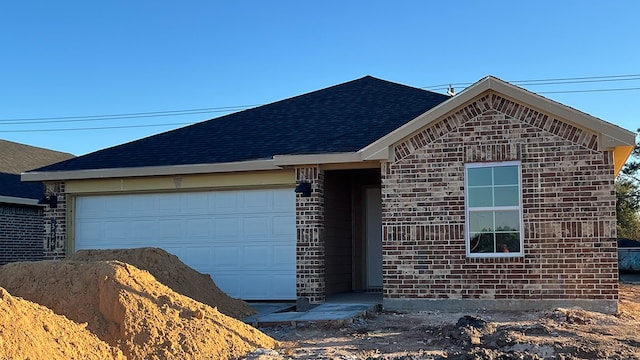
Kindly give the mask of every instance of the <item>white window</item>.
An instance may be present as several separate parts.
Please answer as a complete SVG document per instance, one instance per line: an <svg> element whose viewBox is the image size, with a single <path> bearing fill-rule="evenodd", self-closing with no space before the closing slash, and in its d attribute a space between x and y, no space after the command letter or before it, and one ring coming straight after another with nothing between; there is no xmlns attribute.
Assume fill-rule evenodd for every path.
<svg viewBox="0 0 640 360"><path fill-rule="evenodd" d="M521 171L519 162L496 162L492 163L465 163L466 252L468 257L514 257L523 255L523 235L521 197Z"/></svg>

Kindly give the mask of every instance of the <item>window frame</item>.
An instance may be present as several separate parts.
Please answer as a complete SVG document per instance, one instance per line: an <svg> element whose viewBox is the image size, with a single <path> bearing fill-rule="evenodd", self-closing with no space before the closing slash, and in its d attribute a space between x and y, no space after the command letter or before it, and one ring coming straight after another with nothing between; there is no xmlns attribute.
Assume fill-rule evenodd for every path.
<svg viewBox="0 0 640 360"><path fill-rule="evenodd" d="M465 212L465 250L467 258L499 258L524 257L524 228L522 202L522 170L520 161L502 161L500 162L477 162L464 164L464 190ZM471 245L470 212L479 211L512 211L518 209L519 225L519 231L520 252L503 252L475 253L471 252ZM468 169L487 168L506 167L508 166L517 166L518 180L518 206L496 206L472 207L470 211L469 200L469 187L468 182L469 178ZM496 184L491 184L493 190Z"/></svg>

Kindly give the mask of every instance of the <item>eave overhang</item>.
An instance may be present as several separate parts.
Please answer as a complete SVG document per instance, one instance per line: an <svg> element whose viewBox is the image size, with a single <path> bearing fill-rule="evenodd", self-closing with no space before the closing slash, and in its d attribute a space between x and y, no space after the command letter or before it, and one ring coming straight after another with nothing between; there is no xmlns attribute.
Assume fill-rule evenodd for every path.
<svg viewBox="0 0 640 360"><path fill-rule="evenodd" d="M139 177L177 175L217 173L248 171L276 170L282 168L275 165L273 160L269 159L265 160L260 160L236 162L209 164L199 164L126 168L98 169L67 171L33 172L21 173L21 181L51 181L108 178Z"/></svg>

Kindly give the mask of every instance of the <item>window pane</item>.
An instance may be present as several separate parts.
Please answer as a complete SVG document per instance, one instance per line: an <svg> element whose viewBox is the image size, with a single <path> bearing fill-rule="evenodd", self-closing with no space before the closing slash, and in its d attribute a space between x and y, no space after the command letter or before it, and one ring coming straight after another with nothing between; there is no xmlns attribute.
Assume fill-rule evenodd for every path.
<svg viewBox="0 0 640 360"><path fill-rule="evenodd" d="M494 206L519 206L519 189L517 185L515 186L505 186L495 187L494 190L495 196L494 200L495 200Z"/></svg>
<svg viewBox="0 0 640 360"><path fill-rule="evenodd" d="M497 252L520 252L520 244L519 233L515 232L509 233L496 233L496 238Z"/></svg>
<svg viewBox="0 0 640 360"><path fill-rule="evenodd" d="M469 187L477 186L481 186L492 185L492 168L488 167L484 168L467 168L467 183Z"/></svg>
<svg viewBox="0 0 640 360"><path fill-rule="evenodd" d="M494 233L470 233L470 253L490 253L494 252Z"/></svg>
<svg viewBox="0 0 640 360"><path fill-rule="evenodd" d="M520 228L519 210L515 210L513 211L495 211L495 231L518 231Z"/></svg>
<svg viewBox="0 0 640 360"><path fill-rule="evenodd" d="M491 187L482 187L478 188L468 188L468 207L488 207L493 206L493 192Z"/></svg>
<svg viewBox="0 0 640 360"><path fill-rule="evenodd" d="M485 232L490 232L494 230L493 211L476 211L474 212L469 212L469 226L470 232L476 233Z"/></svg>
<svg viewBox="0 0 640 360"><path fill-rule="evenodd" d="M494 185L518 185L518 166L499 166L494 168Z"/></svg>

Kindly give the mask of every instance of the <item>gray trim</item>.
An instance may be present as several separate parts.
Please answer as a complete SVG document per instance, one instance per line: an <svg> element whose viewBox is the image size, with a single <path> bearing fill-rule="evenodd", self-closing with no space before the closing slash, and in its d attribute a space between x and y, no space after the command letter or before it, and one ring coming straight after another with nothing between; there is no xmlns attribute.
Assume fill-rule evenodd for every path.
<svg viewBox="0 0 640 360"><path fill-rule="evenodd" d="M34 206L39 206L38 203L39 199L22 198L18 197L4 196L0 195L0 202L4 203L13 204L25 205Z"/></svg>
<svg viewBox="0 0 640 360"><path fill-rule="evenodd" d="M523 311L552 310L556 308L572 308L577 307L585 310L613 314L617 313L618 309L618 304L617 300L556 299L552 300L546 299L517 300L463 299L391 299L385 298L383 301L383 309L387 310L404 311L432 311L455 312L478 311Z"/></svg>

